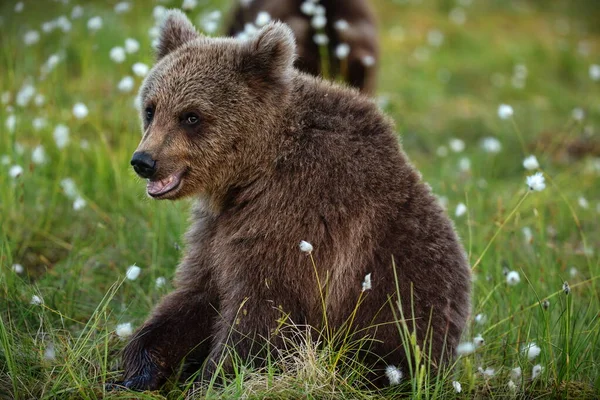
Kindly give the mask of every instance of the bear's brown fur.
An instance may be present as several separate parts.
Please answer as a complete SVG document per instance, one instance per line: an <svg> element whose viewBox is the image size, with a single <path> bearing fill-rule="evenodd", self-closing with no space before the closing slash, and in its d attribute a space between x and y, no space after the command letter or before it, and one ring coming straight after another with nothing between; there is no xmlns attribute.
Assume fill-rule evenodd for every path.
<svg viewBox="0 0 600 400"><path fill-rule="evenodd" d="M331 76L340 76L347 83L358 88L365 94L374 94L376 87L378 52L378 44L376 20L367 0L322 0L316 3L324 8L327 23L322 30L329 39L328 48L330 71ZM239 1L232 13L226 31L228 35L235 36L244 31L246 24L255 22L259 12L264 11L268 13L272 19L284 22L292 29L296 38L297 50L297 57L295 66L302 71L314 75L321 75L322 69L319 49L313 38L317 31L311 26L312 16L304 14L301 10L302 3L311 1L301 0L254 0L250 2ZM350 45L350 52L347 59L347 71L341 75L340 61L335 56L335 49L341 42ZM337 21L345 21L347 26L339 25L335 26Z"/></svg>
<svg viewBox="0 0 600 400"><path fill-rule="evenodd" d="M143 137L132 161L138 173L149 180L147 190L152 197L169 200L192 195L197 201L192 213L186 253L178 267L174 291L164 298L124 350L124 386L137 389L155 389L178 368L184 358L205 361L203 377L210 378L219 362L227 372L233 366L226 350L231 346L244 361L257 354L268 340L274 349L281 345L281 337L273 334L284 315L299 326L308 325L321 330L324 316L316 275L324 288L328 326L334 330L345 324L362 295L353 323L355 329L374 339L364 362L376 364L379 372L389 363L406 369L407 363L394 313L399 299L410 328L415 324L419 342L430 336L424 351L435 365L452 356L469 314L470 270L450 220L400 148L392 126L372 102L353 89L341 87L294 70L294 36L284 23L270 23L251 41L206 38L198 35L183 13L170 11L160 31L157 63L147 77L140 92L143 109ZM312 243L316 269L298 246L301 239ZM370 273L373 287L361 294L363 278ZM400 299L396 290L395 263Z"/></svg>

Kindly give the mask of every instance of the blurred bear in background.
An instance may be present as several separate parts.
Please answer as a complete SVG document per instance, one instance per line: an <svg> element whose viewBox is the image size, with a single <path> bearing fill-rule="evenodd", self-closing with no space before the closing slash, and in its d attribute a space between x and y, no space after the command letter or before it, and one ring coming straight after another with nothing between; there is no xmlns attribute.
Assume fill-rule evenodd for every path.
<svg viewBox="0 0 600 400"><path fill-rule="evenodd" d="M302 71L313 75L342 80L369 96L375 94L378 57L378 42L375 16L367 0L238 0L226 29L226 34L240 38L250 38L263 26L272 20L282 21L288 25L294 33L297 45L295 67Z"/></svg>

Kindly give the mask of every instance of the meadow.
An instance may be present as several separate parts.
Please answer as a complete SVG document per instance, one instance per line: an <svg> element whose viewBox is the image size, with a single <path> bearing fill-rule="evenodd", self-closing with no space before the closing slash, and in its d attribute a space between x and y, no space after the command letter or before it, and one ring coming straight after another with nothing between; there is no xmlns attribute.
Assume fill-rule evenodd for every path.
<svg viewBox="0 0 600 400"><path fill-rule="evenodd" d="M473 273L472 317L455 363L435 377L418 367L381 393L365 390L356 383L362 369L348 360L342 368L331 364L333 347L307 343L260 371L241 367L222 385L199 386L170 382L159 392L136 393L107 390L105 384L120 379L120 349L158 301L169 289L181 251L190 201L158 202L146 198L144 184L128 165L141 134L135 93L153 61L152 42L163 7L181 7L181 1L2 1L0 15L0 398L14 399L309 398L551 398L592 399L600 396L600 8L593 1L479 0L373 0L380 23L381 57L376 102L395 121L402 146L451 215L468 253ZM186 12L206 34L217 35L226 19L230 1L202 0Z"/></svg>

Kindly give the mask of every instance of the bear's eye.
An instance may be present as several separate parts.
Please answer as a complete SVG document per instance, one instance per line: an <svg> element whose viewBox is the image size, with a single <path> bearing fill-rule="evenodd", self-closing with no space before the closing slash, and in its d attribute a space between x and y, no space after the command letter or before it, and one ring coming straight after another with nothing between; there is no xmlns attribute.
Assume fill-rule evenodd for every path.
<svg viewBox="0 0 600 400"><path fill-rule="evenodd" d="M145 118L147 123L151 122L154 115L154 111L153 107L149 107L151 106L145 108Z"/></svg>
<svg viewBox="0 0 600 400"><path fill-rule="evenodd" d="M199 116L196 114L192 112L191 112L183 115L183 121L186 125L191 126L196 125L200 120Z"/></svg>

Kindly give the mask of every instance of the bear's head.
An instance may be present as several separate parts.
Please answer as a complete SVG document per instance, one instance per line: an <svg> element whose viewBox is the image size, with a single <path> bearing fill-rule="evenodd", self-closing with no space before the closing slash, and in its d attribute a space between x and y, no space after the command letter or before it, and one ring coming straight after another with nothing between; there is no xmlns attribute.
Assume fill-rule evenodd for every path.
<svg viewBox="0 0 600 400"><path fill-rule="evenodd" d="M258 32L253 38L245 41L231 38L210 38L200 35L182 12L171 9L167 14L161 28L157 48L157 60L139 91L143 136L131 162L137 174L148 180L147 195L157 199L174 199L196 194L209 195L225 186L239 183L234 181L253 173L261 174L256 162L271 150L269 144L274 139L268 136L282 120L283 107L291 92L295 43L291 30L283 23L271 23Z"/></svg>

